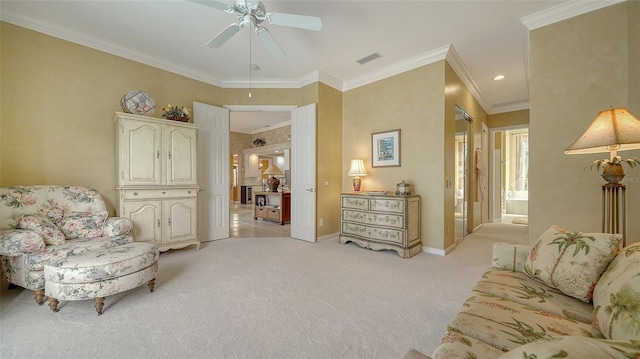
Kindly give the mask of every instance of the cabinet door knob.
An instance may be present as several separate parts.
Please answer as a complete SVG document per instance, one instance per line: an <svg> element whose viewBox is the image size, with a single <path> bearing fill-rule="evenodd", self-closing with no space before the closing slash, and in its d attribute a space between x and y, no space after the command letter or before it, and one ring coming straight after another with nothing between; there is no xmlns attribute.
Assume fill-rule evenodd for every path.
<svg viewBox="0 0 640 359"><path fill-rule="evenodd" d="M160 224L160 219L158 219L157 222L157 226L160 227L161 223Z"/></svg>
<svg viewBox="0 0 640 359"><path fill-rule="evenodd" d="M133 192L133 195L136 196L138 195L138 192Z"/></svg>

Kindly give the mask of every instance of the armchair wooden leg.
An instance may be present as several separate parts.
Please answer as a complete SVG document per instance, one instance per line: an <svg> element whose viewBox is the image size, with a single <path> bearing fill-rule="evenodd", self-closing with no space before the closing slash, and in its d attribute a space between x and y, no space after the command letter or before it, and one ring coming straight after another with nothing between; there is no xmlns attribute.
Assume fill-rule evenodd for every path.
<svg viewBox="0 0 640 359"><path fill-rule="evenodd" d="M148 282L148 285L150 292L154 292L155 282L156 279L154 278L152 279Z"/></svg>
<svg viewBox="0 0 640 359"><path fill-rule="evenodd" d="M104 304L104 297L99 297L94 299L94 307L99 315L102 315L102 311Z"/></svg>
<svg viewBox="0 0 640 359"><path fill-rule="evenodd" d="M48 302L49 300L49 305L50 309L54 312L58 312L59 310L57 307L59 303L60 302L56 299L51 297L49 297Z"/></svg>
<svg viewBox="0 0 640 359"><path fill-rule="evenodd" d="M39 305L43 305L44 301L44 289L42 289L34 291L34 298L37 304Z"/></svg>

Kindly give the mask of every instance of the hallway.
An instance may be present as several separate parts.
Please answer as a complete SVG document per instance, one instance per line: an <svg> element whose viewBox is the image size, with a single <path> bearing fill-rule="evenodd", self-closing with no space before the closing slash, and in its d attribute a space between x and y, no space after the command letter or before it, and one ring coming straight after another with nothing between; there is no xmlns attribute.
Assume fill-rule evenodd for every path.
<svg viewBox="0 0 640 359"><path fill-rule="evenodd" d="M290 237L290 224L281 225L278 223L261 219L254 220L253 213L253 204L242 204L239 202L230 202L230 238L274 237Z"/></svg>

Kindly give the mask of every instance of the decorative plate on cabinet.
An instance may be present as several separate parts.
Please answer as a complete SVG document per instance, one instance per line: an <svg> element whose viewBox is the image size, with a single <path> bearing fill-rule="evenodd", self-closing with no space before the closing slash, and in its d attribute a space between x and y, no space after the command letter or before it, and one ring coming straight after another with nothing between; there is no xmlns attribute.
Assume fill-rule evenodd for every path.
<svg viewBox="0 0 640 359"><path fill-rule="evenodd" d="M155 109L155 102L149 95L142 91L138 90L132 90L123 96L121 100L121 106L123 110L128 113L136 114L141 115L150 116L154 113Z"/></svg>

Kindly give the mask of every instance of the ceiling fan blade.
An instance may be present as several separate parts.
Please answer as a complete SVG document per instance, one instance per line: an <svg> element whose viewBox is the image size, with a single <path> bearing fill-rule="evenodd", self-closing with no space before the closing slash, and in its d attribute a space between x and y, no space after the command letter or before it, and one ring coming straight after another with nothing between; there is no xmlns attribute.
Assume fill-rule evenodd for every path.
<svg viewBox="0 0 640 359"><path fill-rule="evenodd" d="M277 25L287 26L311 30L320 31L322 27L322 21L320 18L311 16L281 13L270 13L266 15L266 16L269 23Z"/></svg>
<svg viewBox="0 0 640 359"><path fill-rule="evenodd" d="M268 30L263 27L256 27L256 33L276 61L283 61L286 57L286 55L279 45Z"/></svg>
<svg viewBox="0 0 640 359"><path fill-rule="evenodd" d="M203 5L216 9L233 13L233 7L218 1L212 0L189 0L189 1Z"/></svg>
<svg viewBox="0 0 640 359"><path fill-rule="evenodd" d="M241 29L241 26L235 23L233 23L219 33L205 45L208 47L215 48L219 47L227 41Z"/></svg>

